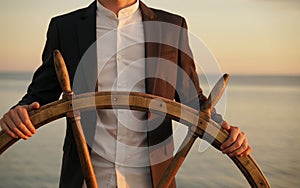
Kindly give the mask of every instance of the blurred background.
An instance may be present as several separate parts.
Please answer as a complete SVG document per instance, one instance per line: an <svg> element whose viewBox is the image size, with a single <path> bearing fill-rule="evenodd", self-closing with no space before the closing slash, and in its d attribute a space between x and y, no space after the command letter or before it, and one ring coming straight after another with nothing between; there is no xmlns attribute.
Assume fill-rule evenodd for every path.
<svg viewBox="0 0 300 188"><path fill-rule="evenodd" d="M298 52L300 41L299 33L300 31L300 24L299 20L300 12L300 1L296 0L209 0L185 1L173 0L172 2L165 0L144 0L146 4L153 7L163 9L181 15L186 18L191 32L203 40L212 51L218 60L221 66L223 71L233 74L266 74L270 75L279 74L298 75L300 72L300 66L299 62L300 56ZM26 3L14 0L0 2L0 21L1 25L0 36L0 68L1 71L27 71L31 72L36 69L40 62L42 50L44 46L46 33L48 26L51 17L72 11L72 10L89 5L92 0L82 0L48 1L28 0Z"/></svg>
<svg viewBox="0 0 300 188"><path fill-rule="evenodd" d="M298 132L300 132L300 116L296 113L300 111L300 55L299 51L300 43L300 0L211 0L185 1L173 0L172 2L165 0L145 0L146 5L179 14L186 18L191 34L206 44L218 64L220 71L229 73L231 77L226 94L225 104L226 108L222 115L231 123L238 126L247 133L250 144L254 147L253 155L271 183L272 187L299 187L300 155L300 149ZM34 0L29 0L22 2L16 0L0 1L0 99L1 103L0 112L0 117L23 96L30 81L34 71L41 63L41 55L45 42L47 29L51 17L72 11L90 4L91 0L40 1ZM62 152L62 146L65 129L64 120L60 120L38 130L37 135L25 142L21 141L0 156L0 187L58 187ZM210 147L204 151L199 151L199 142L197 142L177 176L178 187L248 187L247 182L229 159ZM178 124L175 128L175 139L178 146L181 136L176 134L184 132L185 128ZM205 80L199 75L205 93L208 94L210 89Z"/></svg>

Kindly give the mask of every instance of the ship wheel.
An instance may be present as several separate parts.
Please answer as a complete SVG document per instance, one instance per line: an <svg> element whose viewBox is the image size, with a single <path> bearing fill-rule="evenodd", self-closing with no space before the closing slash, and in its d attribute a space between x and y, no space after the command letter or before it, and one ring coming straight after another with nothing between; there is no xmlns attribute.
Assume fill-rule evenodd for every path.
<svg viewBox="0 0 300 188"><path fill-rule="evenodd" d="M96 188L98 187L87 146L80 122L80 111L90 110L95 108L100 109L127 109L143 111L160 114L164 114L173 120L178 121L188 126L189 130L177 153L171 162L163 177L156 187L165 188L169 186L191 148L194 142L198 137L203 138L213 138L212 146L219 150L221 145L229 136L228 132L210 118L210 112L221 97L230 77L226 74L218 81L212 90L207 101L202 105L200 113L196 110L177 102L157 96L143 93L133 92L100 92L81 94L74 97L70 85L68 73L62 56L58 50L53 52L56 72L61 86L63 90L63 99L42 106L40 109L29 112L29 116L36 129L48 123L63 117L67 117L71 121L80 161L85 180L88 188ZM230 158L247 180L251 187L269 188L270 186L266 178L260 168L251 155L243 157L230 157ZM1 130L0 135L0 155L7 149L19 140L11 137ZM203 137L204 133L209 136Z"/></svg>

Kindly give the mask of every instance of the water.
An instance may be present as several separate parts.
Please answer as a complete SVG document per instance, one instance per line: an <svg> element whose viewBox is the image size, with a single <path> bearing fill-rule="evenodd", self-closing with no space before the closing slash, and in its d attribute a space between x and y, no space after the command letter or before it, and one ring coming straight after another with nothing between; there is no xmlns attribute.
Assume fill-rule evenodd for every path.
<svg viewBox="0 0 300 188"><path fill-rule="evenodd" d="M300 110L300 77L296 77L270 76L266 77L238 76L233 76L229 84L227 92L226 109L225 118L234 125L238 125L247 135L254 150L252 155L260 166L270 182L272 187L300 187L299 175L300 169L300 138L298 135L300 131L300 117L298 113ZM0 188L41 188L43 187L48 188L58 187L61 161L63 140L65 129L64 120L58 120L38 130L37 134L32 138L27 141L20 141L0 156ZM239 171L229 159L211 147L203 152L199 152L199 140L194 145L185 162L177 175L177 181L178 187L249 187L248 183ZM0 73L0 98L1 104L0 115L4 114L10 107L16 103L24 93L30 78L32 74L24 74ZM204 86L206 94L209 90ZM184 129L181 125L177 129Z"/></svg>

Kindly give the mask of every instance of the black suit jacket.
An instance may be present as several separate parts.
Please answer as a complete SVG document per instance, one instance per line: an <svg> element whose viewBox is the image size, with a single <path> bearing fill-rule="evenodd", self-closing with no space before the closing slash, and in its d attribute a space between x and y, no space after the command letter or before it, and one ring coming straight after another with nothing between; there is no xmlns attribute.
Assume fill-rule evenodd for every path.
<svg viewBox="0 0 300 188"><path fill-rule="evenodd" d="M94 92L96 88L97 74L96 49L95 45L96 37L96 0L90 6L52 19L48 28L46 44L42 56L43 64L38 68L34 74L32 82L28 88L27 93L18 104L29 104L37 100L42 105L52 102L58 99L62 92L55 73L52 54L54 49L59 49L64 57L69 73L73 91L77 94L89 92ZM159 10L149 8L141 2L140 7L144 23L146 66L146 92L152 94L179 101L192 107L199 109L199 102L206 100L199 86L198 79L188 42L186 22L182 17ZM172 158L173 150L171 119L165 118L157 129L148 132L148 140L149 146L153 146L149 151L151 166L152 179L154 187L159 181ZM71 127L67 123L67 130L63 149L64 151L60 183L60 187L80 188L82 184L83 178ZM82 114L82 122L89 145L92 144L94 136L94 128L96 120L96 112L87 112ZM157 121L158 117L149 113L149 123ZM167 60L176 66L176 70L171 68L163 60ZM176 187L174 182L171 187Z"/></svg>

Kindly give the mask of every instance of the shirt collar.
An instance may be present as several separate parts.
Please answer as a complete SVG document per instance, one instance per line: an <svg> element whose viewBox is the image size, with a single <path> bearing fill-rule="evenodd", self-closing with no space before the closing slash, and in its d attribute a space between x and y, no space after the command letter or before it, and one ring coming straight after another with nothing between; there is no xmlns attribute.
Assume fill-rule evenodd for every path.
<svg viewBox="0 0 300 188"><path fill-rule="evenodd" d="M97 15L111 17L120 19L133 15L139 8L139 0L138 0L132 5L128 7L121 9L118 13L118 18L115 14L115 13L105 7L101 4L100 4L98 0L97 1Z"/></svg>

